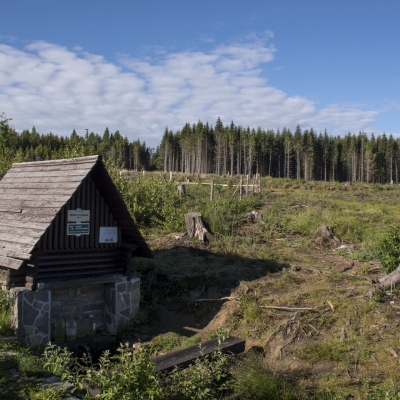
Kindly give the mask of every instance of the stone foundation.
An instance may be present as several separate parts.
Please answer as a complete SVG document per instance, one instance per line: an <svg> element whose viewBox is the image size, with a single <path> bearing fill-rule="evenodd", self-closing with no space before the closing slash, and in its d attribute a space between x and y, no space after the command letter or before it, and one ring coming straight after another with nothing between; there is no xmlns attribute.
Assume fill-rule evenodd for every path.
<svg viewBox="0 0 400 400"><path fill-rule="evenodd" d="M14 302L13 325L16 331L17 337L22 339L27 344L34 346L45 346L51 339L51 330L50 321L51 293L50 289L36 292L23 288L11 288L10 295Z"/></svg>
<svg viewBox="0 0 400 400"><path fill-rule="evenodd" d="M13 325L19 338L28 345L39 346L46 345L53 337L55 319L61 316L65 318L72 317L81 317L86 318L93 314L93 321L96 325L96 330L103 330L112 335L116 335L119 329L130 322L139 311L140 291L140 278L134 277L127 281L124 275L112 275L99 278L91 278L45 283L38 283L38 291L32 291L25 288L16 288L10 289L10 296L15 299L14 308Z"/></svg>
<svg viewBox="0 0 400 400"><path fill-rule="evenodd" d="M130 321L139 311L140 291L140 279L135 277L130 280L131 281L120 282L113 284L105 284L105 290L104 313L104 318L106 326L106 331L110 333L114 332L116 333L122 326L127 325Z"/></svg>

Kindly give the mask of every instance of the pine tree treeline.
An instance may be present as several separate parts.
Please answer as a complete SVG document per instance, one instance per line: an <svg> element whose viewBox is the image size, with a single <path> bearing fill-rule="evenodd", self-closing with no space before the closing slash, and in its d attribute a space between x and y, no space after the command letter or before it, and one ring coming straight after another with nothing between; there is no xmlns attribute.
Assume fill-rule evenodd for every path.
<svg viewBox="0 0 400 400"><path fill-rule="evenodd" d="M251 174L258 173L262 176L309 180L342 181L377 183L399 182L400 139L385 134L368 136L362 131L356 135L349 133L345 136L329 136L327 132L317 134L312 128L304 130L298 124L294 132L286 128L275 130L252 129L236 126L233 122L225 127L219 117L214 127L200 121L196 124L185 124L183 128L174 133L166 128L160 145L155 150L147 147L145 142L138 140L131 142L118 131L111 133L107 127L102 135L88 132L83 138L73 131L70 137L62 137L52 134L39 134L35 128L17 133L9 124L10 120L2 114L0 118L0 177L7 171L12 162L33 161L77 157L88 155L101 154L105 160L118 161L127 169L136 170L157 170L197 174Z"/></svg>
<svg viewBox="0 0 400 400"><path fill-rule="evenodd" d="M368 136L362 131L357 135L349 133L345 136L329 136L327 132L317 134L312 128L304 130L298 124L294 132L286 128L277 131L269 130L244 128L233 123L225 127L219 117L214 127L204 124L200 121L196 124L191 125L187 123L183 128L175 133L166 129L156 154L157 166L165 172L171 171L195 174L200 173L221 174L251 174L258 173L262 176L308 180L365 182L372 183L383 183L398 182L400 153L399 140L385 134Z"/></svg>
<svg viewBox="0 0 400 400"><path fill-rule="evenodd" d="M78 135L74 129L70 137L61 137L50 133L45 135L38 133L34 127L30 130L23 130L20 134L11 128L9 124L10 119L5 118L3 114L0 122L0 179L11 165L11 162L36 161L67 158L86 156L90 155L101 154L105 160L109 160L120 163L126 168L131 170L152 169L152 155L155 151L147 147L145 142L138 140L131 142L126 138L122 137L118 130L112 134L107 127L102 136L92 132L84 137Z"/></svg>

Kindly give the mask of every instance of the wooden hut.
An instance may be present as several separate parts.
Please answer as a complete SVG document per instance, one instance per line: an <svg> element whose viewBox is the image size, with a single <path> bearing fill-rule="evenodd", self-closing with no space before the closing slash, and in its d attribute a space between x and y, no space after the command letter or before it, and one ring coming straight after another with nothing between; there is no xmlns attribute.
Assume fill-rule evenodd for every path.
<svg viewBox="0 0 400 400"><path fill-rule="evenodd" d="M49 321L54 320L56 312L78 314L94 312L88 301L84 310L82 293L92 290L91 298L97 298L98 304L106 302L118 285L121 293L130 292L133 287L139 288L137 278L131 277L131 260L133 256L152 257L151 252L136 226L125 204L99 156L91 156L71 159L21 163L15 163L0 182L0 278L4 286L14 291L16 297L26 296L17 308L28 302L32 307L34 298L49 302ZM123 306L110 300L98 315L102 327L107 327L107 319L110 309L115 314ZM122 322L127 322L137 310L133 311L126 310L121 315L120 321L116 321L115 315L110 319L107 330L114 334ZM76 299L73 311L63 308L67 297ZM51 339L48 332L47 337L28 341L33 344ZM22 331L21 336L32 336L37 330L34 323L29 335ZM16 315L16 327L21 328L21 319ZM100 302L98 293L103 293ZM41 308L40 315L46 312Z"/></svg>

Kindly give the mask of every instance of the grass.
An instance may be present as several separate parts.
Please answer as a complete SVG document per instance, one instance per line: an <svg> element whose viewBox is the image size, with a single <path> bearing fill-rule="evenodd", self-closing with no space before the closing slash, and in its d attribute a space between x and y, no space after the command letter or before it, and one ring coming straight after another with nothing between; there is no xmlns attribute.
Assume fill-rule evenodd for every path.
<svg viewBox="0 0 400 400"><path fill-rule="evenodd" d="M0 336L8 336L13 334L13 330L11 325L12 311L12 301L8 299L7 294L5 290L0 289Z"/></svg>
<svg viewBox="0 0 400 400"><path fill-rule="evenodd" d="M135 321L120 334L123 338L137 332L148 335L156 352L166 352L193 345L214 335L214 317L233 336L246 338L248 345L258 346L262 351L260 355L249 354L240 358L230 371L235 383L235 391L244 398L259 399L397 399L400 382L398 375L398 359L393 354L400 354L400 293L394 288L391 292L377 291L370 299L365 296L371 288L371 282L383 274L376 259L377 243L386 234L389 224L400 224L398 209L400 188L393 186L354 184L350 189L339 183L308 182L263 178L261 195L247 197L240 201L231 197L235 186L216 188L214 202L209 202L209 186L187 185L187 197L179 213L173 214L183 219L183 212L201 211L207 225L215 238L206 245L198 242L177 243L171 227L182 229L182 222L168 220L169 230L154 228L145 230L146 239L154 252L155 260L134 259L133 273L141 278L141 312ZM60 394L49 391L43 395L35 385L43 373L37 352L20 347L10 347L16 355L5 356L0 346L0 393L15 393L18 397L26 387L22 379L16 380L11 389L9 368L20 368L23 377L32 380L30 398L51 398ZM166 312L165 303L173 305L175 315L185 321L196 320L196 334L191 337L158 324L159 311ZM315 230L322 225L333 226L336 236L353 247L343 250L317 244ZM232 223L254 208L263 214L265 224ZM237 298L239 302L195 302L199 298L219 298L225 296ZM280 307L312 308L314 311L284 311ZM4 326L9 328L9 314L4 313ZM219 183L226 183L226 178L218 177ZM2 314L6 308L0 307L0 326ZM278 307L273 309L263 308L259 305ZM182 327L191 324L182 321Z"/></svg>
<svg viewBox="0 0 400 400"><path fill-rule="evenodd" d="M397 360L389 353L389 347L400 353L400 345L397 339L400 319L395 308L390 308L390 301L400 305L400 295L377 292L370 301L364 297L370 288L370 281L376 277L370 274L377 265L375 257L377 242L386 232L388 222L398 223L400 219L397 210L400 188L383 189L379 186L353 184L352 190L346 190L343 183L294 183L275 180L263 180L264 189L261 200L265 225L245 225L226 232L209 245L207 267L202 263L203 254L191 252L187 262L188 270L180 267L181 259L175 251L170 254L176 259L167 262L174 266L175 279L185 270L186 277L193 275L189 265L197 265L203 277L210 276L210 269L217 280L208 284L218 285L218 270L226 280L236 277L237 283L229 294L240 297L238 307L227 319L225 324L233 336L245 337L265 349L274 373L259 364L246 380L249 384L244 391L256 399L258 395L251 392L251 387L256 388L271 377L277 398L284 398L278 390L280 378L289 376L287 383L296 382L297 396L305 398L338 399L356 398L361 399L395 398L400 381L395 373ZM329 247L321 248L314 244L315 230L322 225L333 226L336 236L355 247L343 251ZM273 333L292 318L300 325L296 341L283 348L280 356L274 356L273 350L282 347L295 331L283 330ZM277 310L261 309L259 305L315 308L317 313L287 313ZM330 372L318 373L318 367L330 363ZM344 274L342 268L354 262L354 267ZM275 267L262 269L263 263ZM264 393L258 398L268 398ZM258 268L259 274L251 275Z"/></svg>
<svg viewBox="0 0 400 400"><path fill-rule="evenodd" d="M0 340L0 400L25 400L29 399L58 400L65 394L63 390L59 390L55 388L45 388L39 383L50 374L43 369L42 355L40 349L33 349L19 344L15 341L5 340ZM10 370L18 371L20 376L13 376Z"/></svg>
<svg viewBox="0 0 400 400"><path fill-rule="evenodd" d="M253 354L241 361L240 361L230 370L234 380L235 390L240 396L240 399L259 400L269 399L272 400L292 400L305 398L305 394L300 391L296 387L295 383L283 375L275 373L267 367L264 359L259 355Z"/></svg>

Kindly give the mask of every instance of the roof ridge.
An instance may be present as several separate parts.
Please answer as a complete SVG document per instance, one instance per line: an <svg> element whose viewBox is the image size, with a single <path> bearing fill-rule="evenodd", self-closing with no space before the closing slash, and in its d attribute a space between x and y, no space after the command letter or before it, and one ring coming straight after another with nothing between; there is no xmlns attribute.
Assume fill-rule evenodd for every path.
<svg viewBox="0 0 400 400"><path fill-rule="evenodd" d="M95 155L91 156L87 156L74 158L64 159L50 160L40 161L24 162L14 163L13 162L12 167L30 166L49 165L69 164L94 161L100 160L102 159L101 155Z"/></svg>

